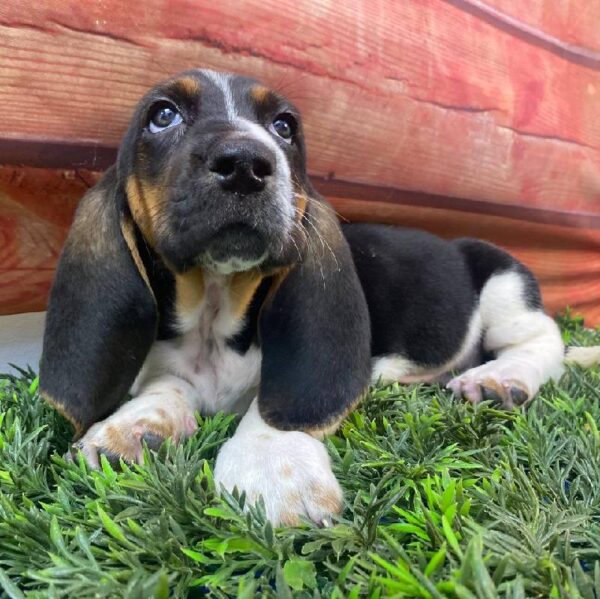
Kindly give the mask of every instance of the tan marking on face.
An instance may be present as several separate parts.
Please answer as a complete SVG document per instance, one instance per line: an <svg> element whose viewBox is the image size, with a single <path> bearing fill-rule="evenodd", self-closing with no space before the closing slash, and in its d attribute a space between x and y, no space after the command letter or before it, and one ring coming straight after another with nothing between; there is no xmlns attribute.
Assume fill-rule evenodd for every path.
<svg viewBox="0 0 600 599"><path fill-rule="evenodd" d="M305 193L302 191L296 193L295 198L296 196L296 211L295 220L299 223L302 219L304 215L308 202L308 198Z"/></svg>
<svg viewBox="0 0 600 599"><path fill-rule="evenodd" d="M140 255L137 246L132 222L128 219L122 219L120 225L123 236L131 254L137 269L145 283L153 298L156 305L156 299L148 277L147 272Z"/></svg>
<svg viewBox="0 0 600 599"><path fill-rule="evenodd" d="M75 430L74 441L81 437L83 433L83 427L81 423L76 420L73 416L69 414L64 405L59 402L51 396L45 391L40 391L40 395L44 401L45 401L62 416L67 420L74 426Z"/></svg>
<svg viewBox="0 0 600 599"><path fill-rule="evenodd" d="M261 104L267 101L268 97L273 93L266 87L262 85L254 85L250 91L250 95L256 104Z"/></svg>
<svg viewBox="0 0 600 599"><path fill-rule="evenodd" d="M196 97L200 92L201 87L199 81L193 77L189 76L177 80L175 83L175 87L186 95L190 98Z"/></svg>
<svg viewBox="0 0 600 599"><path fill-rule="evenodd" d="M148 242L154 247L158 229L160 226L160 219L165 203L159 186L149 184L144 182L134 175L131 175L128 179L126 185L126 191L129 206L134 219Z"/></svg>
<svg viewBox="0 0 600 599"><path fill-rule="evenodd" d="M232 275L228 290L231 310L236 319L242 318L246 313L250 303L255 293L263 278L263 274L254 270L236 273Z"/></svg>
<svg viewBox="0 0 600 599"><path fill-rule="evenodd" d="M317 200L311 200L308 207L309 213L319 232L327 241L332 248L338 247L344 240L337 216L332 207Z"/></svg>
<svg viewBox="0 0 600 599"><path fill-rule="evenodd" d="M175 308L178 319L182 320L186 318L197 309L204 296L204 278L202 269L199 266L185 273L175 275L176 291L176 303Z"/></svg>
<svg viewBox="0 0 600 599"><path fill-rule="evenodd" d="M325 513L334 514L341 512L343 506L342 501L339 495L333 491L314 482L309 485L309 491L314 500Z"/></svg>

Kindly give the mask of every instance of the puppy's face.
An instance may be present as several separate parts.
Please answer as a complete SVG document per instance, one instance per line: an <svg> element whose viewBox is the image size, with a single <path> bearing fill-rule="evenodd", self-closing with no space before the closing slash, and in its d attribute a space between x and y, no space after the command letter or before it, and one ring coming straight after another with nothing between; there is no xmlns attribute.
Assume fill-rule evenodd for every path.
<svg viewBox="0 0 600 599"><path fill-rule="evenodd" d="M304 209L306 180L304 143L299 113L287 99L251 79L229 74L198 70L187 72L152 89L140 102L120 150L118 163L119 177L123 181L130 209L145 238L175 271L183 272L198 264L225 274L257 267L266 269L290 263L298 253L300 227L295 226Z"/></svg>

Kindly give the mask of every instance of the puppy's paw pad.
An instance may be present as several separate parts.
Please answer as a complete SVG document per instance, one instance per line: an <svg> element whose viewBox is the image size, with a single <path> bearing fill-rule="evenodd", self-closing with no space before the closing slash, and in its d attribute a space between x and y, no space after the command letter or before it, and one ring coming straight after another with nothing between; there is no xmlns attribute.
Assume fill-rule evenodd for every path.
<svg viewBox="0 0 600 599"><path fill-rule="evenodd" d="M531 397L529 393L523 385L518 381L509 381L504 383L509 397L512 405L519 406L524 405L530 401Z"/></svg>
<svg viewBox="0 0 600 599"><path fill-rule="evenodd" d="M504 405L507 396L506 389L493 378L487 378L479 384L481 391L482 400L490 401L499 405Z"/></svg>
<svg viewBox="0 0 600 599"><path fill-rule="evenodd" d="M148 431L142 435L141 440L150 450L158 451L164 442L166 438L156 433Z"/></svg>

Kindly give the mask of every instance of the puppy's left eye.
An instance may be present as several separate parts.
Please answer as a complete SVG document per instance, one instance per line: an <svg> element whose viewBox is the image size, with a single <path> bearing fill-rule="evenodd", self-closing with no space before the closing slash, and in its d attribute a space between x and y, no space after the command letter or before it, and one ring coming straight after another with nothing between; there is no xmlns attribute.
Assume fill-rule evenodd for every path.
<svg viewBox="0 0 600 599"><path fill-rule="evenodd" d="M297 122L293 115L286 113L282 113L276 117L270 127L273 132L287 142L291 143L293 137L297 130Z"/></svg>
<svg viewBox="0 0 600 599"><path fill-rule="evenodd" d="M169 103L161 103L152 110L150 114L150 119L148 125L148 130L152 133L156 133L177 125L181 123L183 119L182 116L175 106Z"/></svg>

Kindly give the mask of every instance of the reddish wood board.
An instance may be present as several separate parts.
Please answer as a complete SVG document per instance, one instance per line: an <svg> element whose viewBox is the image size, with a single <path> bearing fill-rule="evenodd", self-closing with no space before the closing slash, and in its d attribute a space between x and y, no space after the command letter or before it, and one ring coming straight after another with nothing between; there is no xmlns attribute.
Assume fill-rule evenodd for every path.
<svg viewBox="0 0 600 599"><path fill-rule="evenodd" d="M576 60L577 53L562 56L468 10L483 3L471 0L351 1L334 4L293 0L254 0L219 3L153 0L136 6L116 0L84 4L74 0L42 0L34 6L12 0L0 7L0 100L12 117L2 125L3 140L73 142L88 147L88 159L93 161L93 146L117 146L136 98L152 83L180 69L196 66L227 68L259 76L292 95L306 112L312 172L325 176L333 173L337 179L506 204L525 204L541 209L600 216L600 160L600 54L586 48L598 60L585 67ZM523 4L504 0L498 7L519 19ZM571 14L579 9L591 17L587 0L570 0ZM569 29L559 19L555 34ZM5 143L2 159L11 159Z"/></svg>
<svg viewBox="0 0 600 599"><path fill-rule="evenodd" d="M45 309L47 295L58 257L77 203L91 181L86 182L87 173L77 173L73 171L54 171L43 169L0 167L0 314L25 312Z"/></svg>
<svg viewBox="0 0 600 599"><path fill-rule="evenodd" d="M600 273L594 260L600 226L600 26L600 4L586 0L529 0L526 5L516 0L356 0L334 3L303 0L257 0L212 2L185 0L151 0L137 5L116 0L88 3L71 0L41 0L35 4L6 0L0 6L0 102L7 117L0 128L0 164L28 164L57 168L105 168L111 161L134 104L149 85L181 69L199 66L231 70L257 76L290 96L303 110L308 138L311 173L324 180L323 187L352 217L414 222L447 235L466 233L495 240L525 256L543 276L554 276L553 290L545 292L553 308L573 302L598 321ZM1 290L0 311L18 311L41 305L64 228L64 220L82 189L74 178L71 187L47 192L56 202L51 215L32 205L48 201L42 188L14 199L14 185L0 199L2 235L14 245L3 249L1 268L16 274L9 300ZM30 232L46 241L35 248ZM49 276L26 274L30 268ZM576 265L585 260L584 272Z"/></svg>
<svg viewBox="0 0 600 599"><path fill-rule="evenodd" d="M482 237L505 247L533 269L540 280L546 306L551 313L562 310L566 304L585 314L590 324L600 324L600 230L580 229L535 223L490 215L484 216L468 212L377 201L367 201L336 195L330 183L319 182L318 187L327 195L343 219L395 223L426 229L447 238L469 235ZM98 179L98 173L30 168L0 167L0 313L12 313L44 309L55 265L78 199Z"/></svg>

